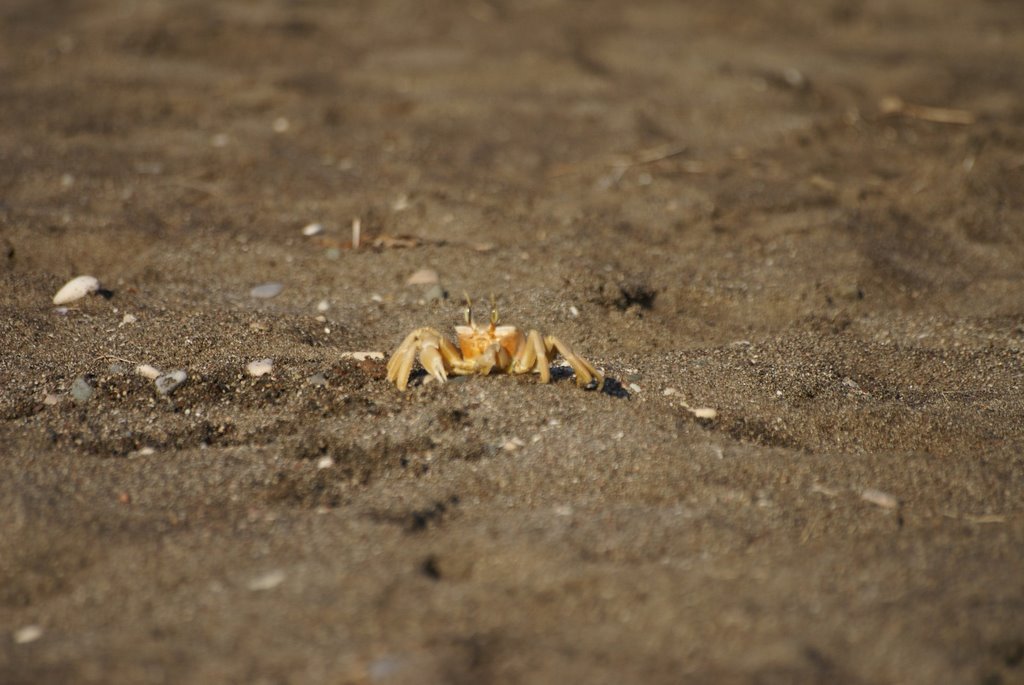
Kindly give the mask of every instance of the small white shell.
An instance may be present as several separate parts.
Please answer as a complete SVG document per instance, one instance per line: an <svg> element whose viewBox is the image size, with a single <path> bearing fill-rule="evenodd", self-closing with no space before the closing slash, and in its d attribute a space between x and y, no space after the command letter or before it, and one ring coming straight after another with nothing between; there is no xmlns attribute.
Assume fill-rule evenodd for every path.
<svg viewBox="0 0 1024 685"><path fill-rule="evenodd" d="M250 376L258 378L271 373L273 370L273 361L268 358L250 362L246 367L246 371Z"/></svg>
<svg viewBox="0 0 1024 685"><path fill-rule="evenodd" d="M428 268L422 268L410 275L405 283L408 285L427 285L434 284L439 282L439 276L436 270Z"/></svg>
<svg viewBox="0 0 1024 685"><path fill-rule="evenodd" d="M135 370L137 374L147 379L154 380L162 374L160 370L148 364L139 364Z"/></svg>
<svg viewBox="0 0 1024 685"><path fill-rule="evenodd" d="M100 286L99 280L92 276L84 275L69 280L53 297L53 304L58 305L66 304L77 300L99 290Z"/></svg>

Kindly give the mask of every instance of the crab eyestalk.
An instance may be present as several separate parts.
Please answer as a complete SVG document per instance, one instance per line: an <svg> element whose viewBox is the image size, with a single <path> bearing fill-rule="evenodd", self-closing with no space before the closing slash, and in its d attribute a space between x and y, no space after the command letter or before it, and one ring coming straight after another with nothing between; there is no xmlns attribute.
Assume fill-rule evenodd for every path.
<svg viewBox="0 0 1024 685"><path fill-rule="evenodd" d="M472 307L472 303L470 298L467 292L464 292L464 297L466 302L466 306L464 312L464 318L467 325L473 327Z"/></svg>
<svg viewBox="0 0 1024 685"><path fill-rule="evenodd" d="M491 302L490 327L490 331L492 335L499 321L499 317L496 305L495 298L494 294L492 293L490 298Z"/></svg>

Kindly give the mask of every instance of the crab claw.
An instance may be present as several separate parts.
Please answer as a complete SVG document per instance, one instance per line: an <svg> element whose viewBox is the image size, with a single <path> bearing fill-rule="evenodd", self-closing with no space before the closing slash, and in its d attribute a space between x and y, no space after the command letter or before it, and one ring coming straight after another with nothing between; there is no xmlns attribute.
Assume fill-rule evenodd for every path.
<svg viewBox="0 0 1024 685"><path fill-rule="evenodd" d="M424 369L432 376L442 383L447 382L447 371L445 368L443 359L436 343L428 342L424 344L421 350L419 359Z"/></svg>

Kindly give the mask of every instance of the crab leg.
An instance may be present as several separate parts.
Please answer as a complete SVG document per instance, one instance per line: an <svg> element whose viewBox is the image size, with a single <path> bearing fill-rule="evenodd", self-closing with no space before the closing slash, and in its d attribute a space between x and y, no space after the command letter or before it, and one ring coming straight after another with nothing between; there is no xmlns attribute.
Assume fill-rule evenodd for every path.
<svg viewBox="0 0 1024 685"><path fill-rule="evenodd" d="M548 383L550 379L549 357L540 333L535 330L531 330L525 340L514 361L513 370L518 373L527 373L536 370L540 375L540 383Z"/></svg>
<svg viewBox="0 0 1024 685"><path fill-rule="evenodd" d="M577 385L583 387L596 380L598 390L603 389L604 381L603 375L599 372L587 361L573 352L571 348L554 336L547 336L544 340L548 358L553 358L552 351L556 352L566 359L575 372Z"/></svg>
<svg viewBox="0 0 1024 685"><path fill-rule="evenodd" d="M388 380L394 382L397 378L398 374L398 370L407 355L411 350L415 355L416 343L422 329L417 329L409 334L398 347L389 360L387 367L387 376Z"/></svg>

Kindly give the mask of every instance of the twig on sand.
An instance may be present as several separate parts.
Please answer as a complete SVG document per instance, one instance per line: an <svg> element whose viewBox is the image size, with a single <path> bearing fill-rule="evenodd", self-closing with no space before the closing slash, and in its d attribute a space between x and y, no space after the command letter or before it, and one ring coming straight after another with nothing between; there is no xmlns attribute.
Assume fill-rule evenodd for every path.
<svg viewBox="0 0 1024 685"><path fill-rule="evenodd" d="M968 125L977 121L974 113L966 110L935 107L906 103L901 98L894 96L886 96L879 103L880 112L884 115L895 115L937 123L959 125Z"/></svg>
<svg viewBox="0 0 1024 685"><path fill-rule="evenodd" d="M557 164L548 171L548 177L553 178L572 174L592 166L611 166L618 174L620 178L628 169L649 164L679 156L685 153L689 147L682 145L670 145L639 151L629 155L610 155L582 162Z"/></svg>

